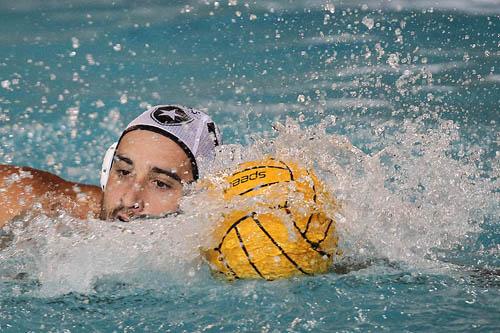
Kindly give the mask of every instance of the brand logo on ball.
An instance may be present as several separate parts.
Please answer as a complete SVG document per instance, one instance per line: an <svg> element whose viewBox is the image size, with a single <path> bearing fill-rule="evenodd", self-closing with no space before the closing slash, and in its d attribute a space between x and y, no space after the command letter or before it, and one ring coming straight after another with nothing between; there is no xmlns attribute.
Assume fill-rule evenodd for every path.
<svg viewBox="0 0 500 333"><path fill-rule="evenodd" d="M173 126L185 124L191 122L193 119L183 110L177 107L173 106L166 106L164 107L159 107L153 112L151 114L152 119L159 123L163 125L168 125Z"/></svg>
<svg viewBox="0 0 500 333"><path fill-rule="evenodd" d="M256 172L249 174L251 175L245 175L241 177L235 179L231 181L231 186L234 187L247 182L253 180L261 179L266 177L266 172L264 171L254 171Z"/></svg>

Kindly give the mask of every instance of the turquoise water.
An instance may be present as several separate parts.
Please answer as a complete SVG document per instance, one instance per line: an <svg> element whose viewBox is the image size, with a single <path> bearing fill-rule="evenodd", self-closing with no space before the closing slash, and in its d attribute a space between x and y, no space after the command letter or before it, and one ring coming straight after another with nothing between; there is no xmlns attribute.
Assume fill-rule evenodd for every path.
<svg viewBox="0 0 500 333"><path fill-rule="evenodd" d="M499 253L500 249L498 124L500 111L500 4L496 0L470 1L200 1L115 1L48 1L41 3L22 1L0 1L0 136L0 162L42 168L72 180L97 184L102 154L129 121L151 104L176 103L205 108L220 125L227 146L213 165L214 170L269 153L285 158L299 158L313 165L343 206L337 217L344 257L326 275L270 282L250 281L225 282L213 276L197 253L210 227L210 211L218 209L193 189L183 202L184 216L126 224L95 221L76 221L63 214L57 218L27 216L14 222L6 231L12 244L1 252L0 332L52 331L183 332L303 332L400 331L409 332L491 332L500 330Z"/></svg>

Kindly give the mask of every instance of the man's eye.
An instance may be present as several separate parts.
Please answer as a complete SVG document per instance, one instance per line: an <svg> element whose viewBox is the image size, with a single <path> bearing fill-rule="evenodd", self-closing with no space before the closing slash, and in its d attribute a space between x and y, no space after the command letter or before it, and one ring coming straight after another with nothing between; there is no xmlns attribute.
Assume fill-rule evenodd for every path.
<svg viewBox="0 0 500 333"><path fill-rule="evenodd" d="M130 174L130 171L128 170L121 169L117 169L116 172L117 172L119 176L126 176Z"/></svg>
<svg viewBox="0 0 500 333"><path fill-rule="evenodd" d="M157 180L155 180L154 183L158 188L165 189L170 189L171 187L170 185L164 182Z"/></svg>

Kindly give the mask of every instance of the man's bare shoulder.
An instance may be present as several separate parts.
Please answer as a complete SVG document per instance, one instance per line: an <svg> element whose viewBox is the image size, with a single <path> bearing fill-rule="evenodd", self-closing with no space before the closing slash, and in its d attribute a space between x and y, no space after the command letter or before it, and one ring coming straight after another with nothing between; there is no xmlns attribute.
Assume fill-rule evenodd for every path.
<svg viewBox="0 0 500 333"><path fill-rule="evenodd" d="M0 227L12 219L31 209L39 209L42 213L50 215L58 211L63 210L76 218L97 217L100 209L100 203L102 195L101 189L96 186L83 184L67 181L58 176L48 172L28 167L21 167L9 165L0 165L0 206L4 207L3 212L0 212Z"/></svg>
<svg viewBox="0 0 500 333"><path fill-rule="evenodd" d="M5 187L24 185L31 184L51 184L55 186L58 184L65 182L62 178L48 172L36 169L29 167L25 167L9 165L0 165L0 186Z"/></svg>

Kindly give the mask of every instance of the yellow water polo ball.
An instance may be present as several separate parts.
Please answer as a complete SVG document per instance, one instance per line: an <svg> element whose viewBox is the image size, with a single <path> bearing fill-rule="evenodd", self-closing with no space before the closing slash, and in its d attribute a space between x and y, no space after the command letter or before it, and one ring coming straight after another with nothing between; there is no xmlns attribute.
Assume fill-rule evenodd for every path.
<svg viewBox="0 0 500 333"><path fill-rule="evenodd" d="M333 197L326 192L322 183L311 170L292 162L286 162L271 158L241 164L234 173L225 179L225 187L223 195L228 207L212 234L212 247L204 251L205 256L213 270L221 273L230 279L241 278L253 278L271 280L298 275L309 275L326 272L332 265L337 249L338 240L333 217L324 210L325 204L328 200L328 207L336 207Z"/></svg>

